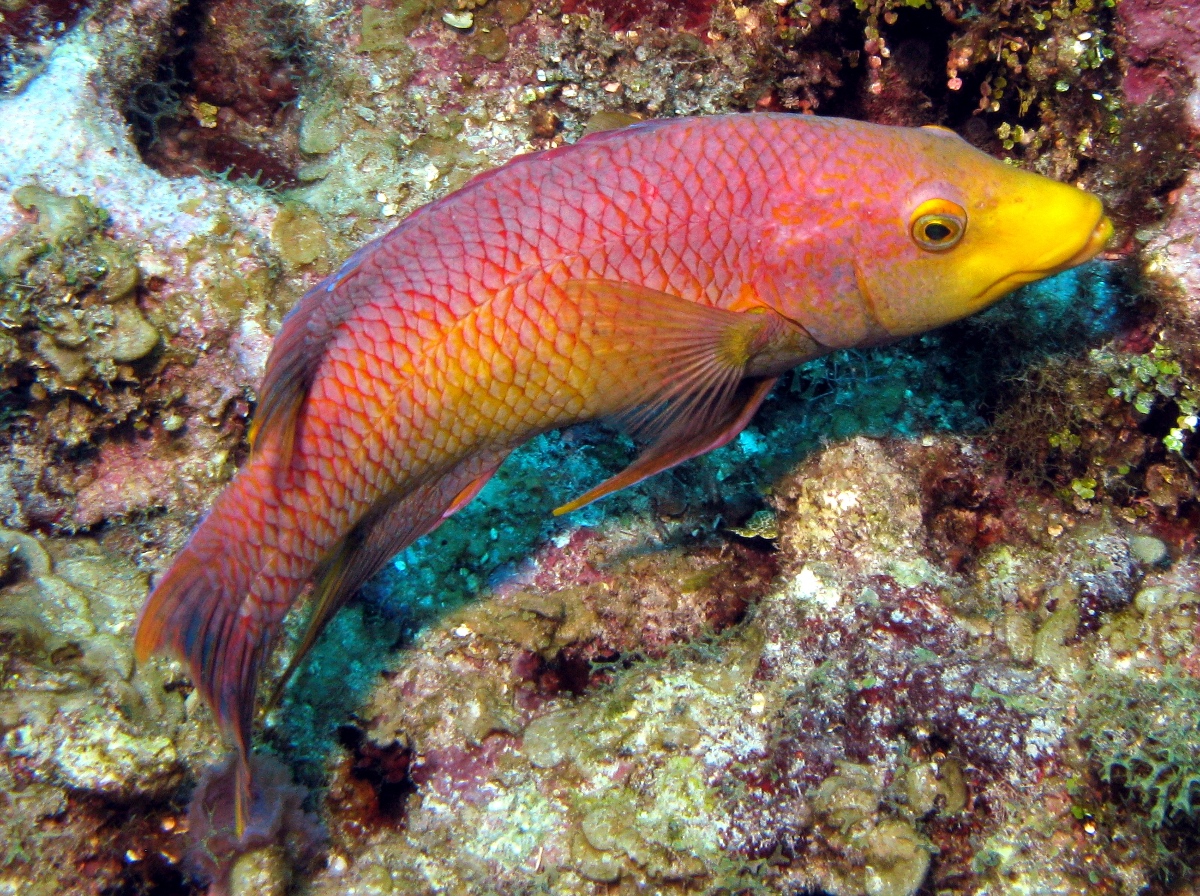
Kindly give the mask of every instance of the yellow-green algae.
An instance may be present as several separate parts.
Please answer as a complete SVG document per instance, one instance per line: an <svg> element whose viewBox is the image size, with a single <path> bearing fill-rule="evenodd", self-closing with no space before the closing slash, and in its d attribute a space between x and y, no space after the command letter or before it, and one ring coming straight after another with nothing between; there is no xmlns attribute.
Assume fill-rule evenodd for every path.
<svg viewBox="0 0 1200 896"><path fill-rule="evenodd" d="M152 666L136 672L127 635L133 612L147 590L146 577L85 540L51 543L54 555L36 538L11 530L0 530L0 545L14 560L0 604L0 637L7 674L0 695L0 720L6 752L23 760L41 782L129 798L133 792L165 794L180 782L183 770L173 736L183 719L182 700L163 691L160 675ZM103 701L96 700L96 687L106 695Z"/></svg>
<svg viewBox="0 0 1200 896"><path fill-rule="evenodd" d="M365 52L408 51L408 37L434 5L430 0L403 0L388 10L364 4L361 13L360 48Z"/></svg>
<svg viewBox="0 0 1200 896"><path fill-rule="evenodd" d="M885 789L878 772L868 766L843 762L836 773L825 780L812 796L813 808L835 828L831 838L835 847L861 854L863 858L861 870L853 865L841 872L835 889L864 893L868 896L907 896L917 890L925 880L934 848L917 830L912 821L901 814L889 815L883 811ZM916 779L928 774L928 769L913 765L900 780L899 792L921 794L922 783ZM919 797L919 802L910 803L908 807L919 811L925 800ZM926 811L933 808L931 801Z"/></svg>
<svg viewBox="0 0 1200 896"><path fill-rule="evenodd" d="M38 360L40 383L51 392L82 388L85 381L93 381L84 390L86 394L118 378L131 378L119 368L147 357L159 343L159 333L140 310L135 293L141 276L132 249L103 233L109 216L83 196L62 196L31 183L16 190L12 196L19 205L36 213L37 218L0 245L0 324L7 338L2 348L7 366L31 350Z"/></svg>
<svg viewBox="0 0 1200 896"><path fill-rule="evenodd" d="M291 268L303 267L319 260L328 265L333 258L328 234L317 212L306 204L295 201L288 201L281 204L272 228L272 240L282 260Z"/></svg>

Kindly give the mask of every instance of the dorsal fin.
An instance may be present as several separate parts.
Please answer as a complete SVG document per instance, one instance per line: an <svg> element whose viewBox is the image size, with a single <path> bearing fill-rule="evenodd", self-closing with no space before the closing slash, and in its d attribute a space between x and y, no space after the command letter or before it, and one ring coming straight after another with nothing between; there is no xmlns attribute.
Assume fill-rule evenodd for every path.
<svg viewBox="0 0 1200 896"><path fill-rule="evenodd" d="M606 110L602 109L592 114L585 125L583 137L593 134L611 130L623 129L629 126L642 123L645 119L636 115L617 110Z"/></svg>
<svg viewBox="0 0 1200 896"><path fill-rule="evenodd" d="M444 204L454 196L459 196L465 191L473 190L490 181L518 169L528 166L537 166L575 152L580 147L592 147L609 141L628 137L632 133L644 133L672 124L676 126L685 118L642 120L633 120L628 123L614 123L606 127L589 130L576 142L549 149L520 154L513 157L503 164L475 175L466 181L458 191L417 210L405 222L411 221Z"/></svg>
<svg viewBox="0 0 1200 896"><path fill-rule="evenodd" d="M253 454L258 454L268 446L280 450L280 462L276 469L285 469L289 466L299 412L330 341L337 329L354 311L359 297L354 291L343 287L354 276L365 257L373 251L379 239L359 248L338 271L325 278L306 292L288 314L273 342L260 389L259 400L249 432Z"/></svg>
<svg viewBox="0 0 1200 896"><path fill-rule="evenodd" d="M286 469L289 464L300 409L333 334L352 312L361 296L354 290L343 288L353 278L362 262L382 242L417 223L450 201L459 201L462 194L476 189L514 169L544 163L582 147L593 146L634 133L650 131L672 124L678 126L680 119L658 119L588 134L575 143L547 150L519 155L502 165L474 176L456 192L417 210L394 229L358 249L339 270L324 279L304 294L286 318L275 340L267 363L256 413L249 432L254 453L269 445L280 450L280 469Z"/></svg>

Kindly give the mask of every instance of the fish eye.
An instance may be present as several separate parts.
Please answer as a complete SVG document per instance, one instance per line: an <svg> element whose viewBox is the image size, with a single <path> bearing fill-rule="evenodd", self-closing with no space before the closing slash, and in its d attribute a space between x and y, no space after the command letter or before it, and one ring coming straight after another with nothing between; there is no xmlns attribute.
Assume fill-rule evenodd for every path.
<svg viewBox="0 0 1200 896"><path fill-rule="evenodd" d="M922 203L912 214L910 228L912 239L922 248L929 251L943 251L957 244L965 232L967 222L965 210L957 204L949 200L941 199L932 199Z"/></svg>

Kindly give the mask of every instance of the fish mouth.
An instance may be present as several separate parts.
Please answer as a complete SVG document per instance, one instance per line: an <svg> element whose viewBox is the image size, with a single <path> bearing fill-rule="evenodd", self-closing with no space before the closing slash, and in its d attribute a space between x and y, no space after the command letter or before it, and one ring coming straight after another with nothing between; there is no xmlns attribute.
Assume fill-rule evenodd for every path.
<svg viewBox="0 0 1200 896"><path fill-rule="evenodd" d="M1066 258L1056 261L1052 258L1046 259L1046 263L1035 265L1033 269L1015 272L1004 277L994 283L980 294L978 301L980 307L984 307L1004 295L1020 287L1075 267L1091 259L1105 247L1113 235L1113 226L1111 220L1101 212L1099 219L1087 239L1079 249Z"/></svg>
<svg viewBox="0 0 1200 896"><path fill-rule="evenodd" d="M1057 266L1046 271L1044 275L1049 276L1077 266L1091 259L1105 247L1112 237L1114 230L1111 220L1103 213L1085 244L1072 256Z"/></svg>

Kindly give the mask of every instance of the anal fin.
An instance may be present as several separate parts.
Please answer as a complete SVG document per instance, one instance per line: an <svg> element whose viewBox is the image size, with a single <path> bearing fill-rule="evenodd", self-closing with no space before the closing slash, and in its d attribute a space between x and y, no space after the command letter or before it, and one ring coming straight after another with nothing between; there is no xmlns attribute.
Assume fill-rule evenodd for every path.
<svg viewBox="0 0 1200 896"><path fill-rule="evenodd" d="M377 503L334 548L322 563L314 577L310 615L300 640L263 711L269 711L277 702L287 684L327 624L346 601L394 555L435 528L449 516L465 507L478 493L511 452L503 450L479 453L442 477L401 495L389 495Z"/></svg>
<svg viewBox="0 0 1200 896"><path fill-rule="evenodd" d="M475 498L492 477L500 465L496 466L476 478L466 485L442 513L441 520L446 519L463 509Z"/></svg>

